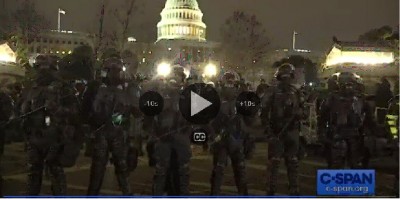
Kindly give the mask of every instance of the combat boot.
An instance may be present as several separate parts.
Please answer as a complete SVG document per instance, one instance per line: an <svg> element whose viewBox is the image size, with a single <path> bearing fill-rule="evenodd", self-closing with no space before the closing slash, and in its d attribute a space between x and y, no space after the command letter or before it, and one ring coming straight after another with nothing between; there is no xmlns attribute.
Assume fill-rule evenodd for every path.
<svg viewBox="0 0 400 199"><path fill-rule="evenodd" d="M269 174L268 184L269 188L267 194L271 196L274 196L276 192L276 187L278 179L278 173L280 162L280 158L271 158L269 162L268 172Z"/></svg>
<svg viewBox="0 0 400 199"><path fill-rule="evenodd" d="M299 162L297 157L295 156L285 159L285 160L287 167L287 173L289 184L289 194L292 196L297 196L299 195L298 176L298 170Z"/></svg>
<svg viewBox="0 0 400 199"><path fill-rule="evenodd" d="M130 184L127 176L122 174L116 174L117 181L123 195L126 196L132 196L133 194L131 190Z"/></svg>

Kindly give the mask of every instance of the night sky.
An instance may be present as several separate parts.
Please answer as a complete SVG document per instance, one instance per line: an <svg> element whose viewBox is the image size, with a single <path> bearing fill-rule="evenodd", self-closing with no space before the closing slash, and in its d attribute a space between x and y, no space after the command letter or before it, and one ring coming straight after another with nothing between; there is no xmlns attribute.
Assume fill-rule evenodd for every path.
<svg viewBox="0 0 400 199"><path fill-rule="evenodd" d="M333 34L341 40L356 40L358 35L371 29L387 25L397 27L399 23L399 0L198 0L200 8L204 14L203 20L207 25L207 39L216 41L220 38L219 29L224 20L231 15L234 10L239 9L255 14L265 27L271 40L271 47L276 48L290 48L293 30L299 33L298 37L297 48L324 51L331 44ZM102 0L35 0L38 11L50 21L51 27L57 28L57 12L59 6L68 12L62 18L62 29L97 33L100 10ZM156 25L160 18L159 14L163 8L166 0L137 0L138 12L133 16L132 33L138 40L149 39L156 40ZM109 0L108 10L121 8L126 0ZM106 13L106 29L113 29L113 15L110 11ZM5 0L8 8L13 8L13 2L22 0Z"/></svg>

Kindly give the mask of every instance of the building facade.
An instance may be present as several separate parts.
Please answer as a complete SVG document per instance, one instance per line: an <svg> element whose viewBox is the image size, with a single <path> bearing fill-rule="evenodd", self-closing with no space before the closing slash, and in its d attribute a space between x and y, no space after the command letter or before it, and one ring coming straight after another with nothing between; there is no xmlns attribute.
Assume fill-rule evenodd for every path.
<svg viewBox="0 0 400 199"><path fill-rule="evenodd" d="M79 32L69 31L48 31L50 32L45 32L41 34L35 39L29 41L29 51L32 56L39 54L55 54L61 56L72 53L73 49L79 46L86 45L91 46L93 49L94 43L94 37L88 34Z"/></svg>

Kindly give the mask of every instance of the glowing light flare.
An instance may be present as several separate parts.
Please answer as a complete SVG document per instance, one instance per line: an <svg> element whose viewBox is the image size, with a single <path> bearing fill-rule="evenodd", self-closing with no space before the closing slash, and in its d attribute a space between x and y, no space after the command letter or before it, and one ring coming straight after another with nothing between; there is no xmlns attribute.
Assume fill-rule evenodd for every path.
<svg viewBox="0 0 400 199"><path fill-rule="evenodd" d="M167 77L171 72L171 65L167 63L162 63L158 65L157 68L157 74L160 76Z"/></svg>
<svg viewBox="0 0 400 199"><path fill-rule="evenodd" d="M350 52L334 51L332 50L330 54L328 56L326 62L326 66L330 66L347 63L352 63L357 64L368 65L387 64L392 63L395 61L393 52L381 52L359 51L348 51Z"/></svg>
<svg viewBox="0 0 400 199"><path fill-rule="evenodd" d="M16 57L13 56L9 54L0 54L0 61L5 62L10 62L15 63L16 61Z"/></svg>
<svg viewBox="0 0 400 199"><path fill-rule="evenodd" d="M190 69L186 68L184 68L184 71L183 71L187 79L190 75Z"/></svg>
<svg viewBox="0 0 400 199"><path fill-rule="evenodd" d="M10 62L15 63L16 61L16 56L15 54L10 47L6 44L1 44L0 47L0 61L5 62Z"/></svg>
<svg viewBox="0 0 400 199"><path fill-rule="evenodd" d="M209 65L205 65L207 66L205 67L203 75L208 77L212 77L217 75L217 67L213 64L207 64Z"/></svg>

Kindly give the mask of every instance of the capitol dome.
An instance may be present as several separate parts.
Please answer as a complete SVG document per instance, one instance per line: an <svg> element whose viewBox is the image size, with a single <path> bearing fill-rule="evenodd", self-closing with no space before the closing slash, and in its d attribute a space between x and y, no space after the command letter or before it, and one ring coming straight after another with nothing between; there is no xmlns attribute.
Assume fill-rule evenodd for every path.
<svg viewBox="0 0 400 199"><path fill-rule="evenodd" d="M206 31L206 26L202 20L203 14L199 8L198 4L196 0L167 0L164 8L160 14L161 16L161 21L157 25L158 33L158 37L157 41L164 40L179 39L188 40L192 40L205 41Z"/></svg>

